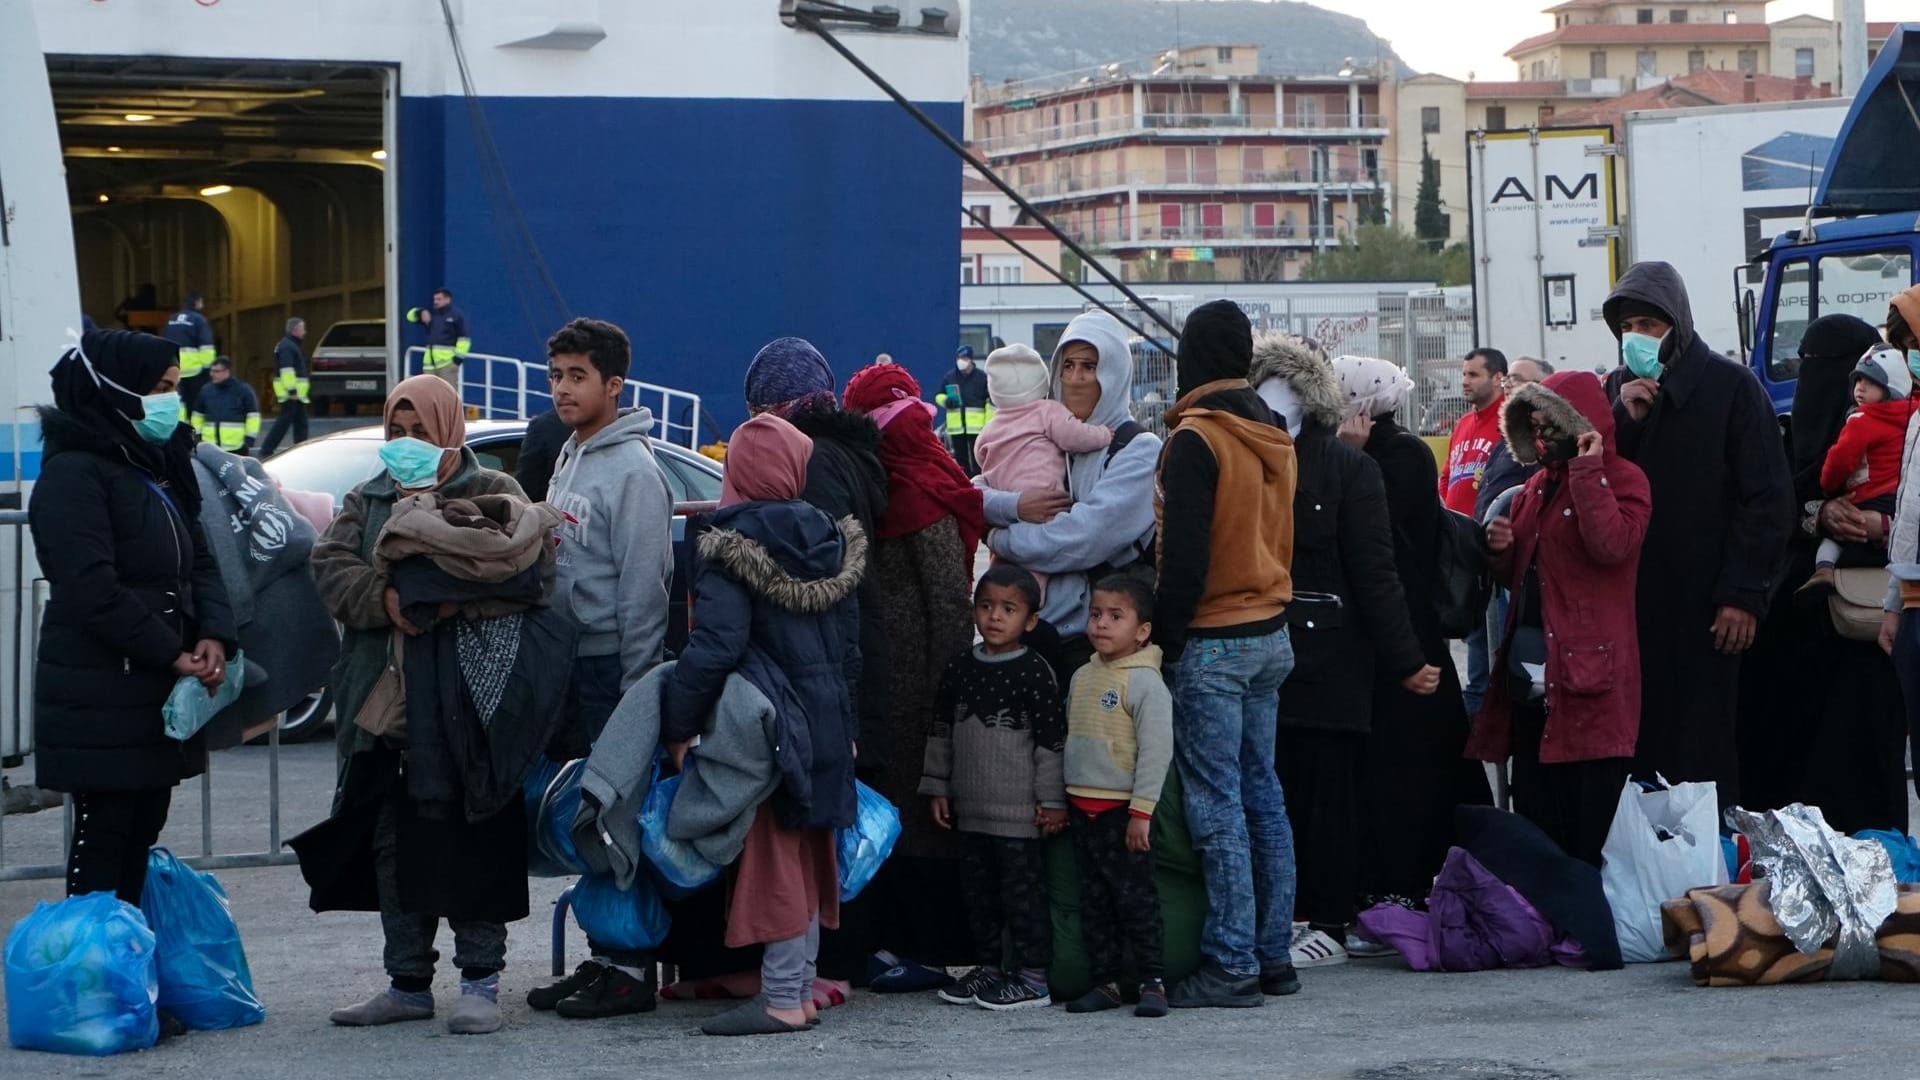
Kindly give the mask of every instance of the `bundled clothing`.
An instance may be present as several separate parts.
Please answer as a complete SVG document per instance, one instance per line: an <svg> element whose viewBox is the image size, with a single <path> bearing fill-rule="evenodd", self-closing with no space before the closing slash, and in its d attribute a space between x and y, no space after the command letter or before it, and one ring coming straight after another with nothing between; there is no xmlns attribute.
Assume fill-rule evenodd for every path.
<svg viewBox="0 0 1920 1080"><path fill-rule="evenodd" d="M1445 471L1439 476L1440 492L1443 503L1454 512L1473 515L1485 472L1494 449L1501 441L1504 397L1497 397L1494 401L1461 417L1451 433Z"/></svg>
<svg viewBox="0 0 1920 1080"><path fill-rule="evenodd" d="M1599 380L1586 372L1566 372L1518 389L1506 402L1502 423L1513 458L1527 464L1541 459L1540 445L1549 450L1543 467L1511 502L1513 543L1494 558L1494 576L1515 595L1496 654L1495 674L1467 750L1473 757L1495 763L1514 758L1514 805L1567 853L1597 866L1635 745L1641 712L1639 650L1632 602L1640 551L1653 508L1644 474L1613 451L1614 421ZM1595 430L1603 437L1603 454L1573 456L1576 439ZM1543 693L1536 693L1533 668L1542 669Z"/></svg>
<svg viewBox="0 0 1920 1080"><path fill-rule="evenodd" d="M1659 391L1645 419L1634 421L1624 405L1615 405L1618 451L1646 474L1654 506L1641 556L1637 609L1642 675L1642 713L1635 765L1636 775L1662 774L1670 781L1715 781L1722 804L1740 802L1736 734L1740 657L1720 654L1709 631L1723 606L1762 616L1777 585L1793 514L1787 465L1770 401L1751 371L1716 354L1695 332L1685 287L1670 264L1643 261L1627 271L1603 306L1609 326L1619 327L1621 306L1642 303L1667 316L1672 329L1661 342Z"/></svg>
<svg viewBox="0 0 1920 1080"><path fill-rule="evenodd" d="M1906 429L1913 412L1912 403L1904 399L1870 403L1858 407L1847 419L1826 457L1820 476L1821 487L1828 496L1846 495L1856 506L1865 507L1878 500L1886 499L1888 508L1900 481L1900 465Z"/></svg>
<svg viewBox="0 0 1920 1080"><path fill-rule="evenodd" d="M1048 374L1044 361L1027 346L1015 345L995 351L987 361L987 376L994 389L995 416L980 436L975 450L984 486L1001 491L1061 490L1066 473L1066 455L1103 451L1113 438L1112 428L1080 421L1059 401L1046 397Z"/></svg>

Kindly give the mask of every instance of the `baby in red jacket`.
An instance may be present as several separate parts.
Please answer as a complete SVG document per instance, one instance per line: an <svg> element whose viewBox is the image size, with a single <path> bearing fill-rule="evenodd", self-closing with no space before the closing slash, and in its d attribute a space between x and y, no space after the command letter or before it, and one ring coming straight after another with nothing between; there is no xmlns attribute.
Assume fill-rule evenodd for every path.
<svg viewBox="0 0 1920 1080"><path fill-rule="evenodd" d="M1844 494L1857 508L1892 514L1898 485L1906 430L1913 411L1913 379L1904 356L1898 349L1883 345L1870 350L1859 362L1853 373L1853 395L1856 405L1826 457L1820 476L1821 488L1829 498ZM1802 591L1832 586L1834 567L1841 552L1841 542L1828 538L1821 543L1816 556L1816 571Z"/></svg>

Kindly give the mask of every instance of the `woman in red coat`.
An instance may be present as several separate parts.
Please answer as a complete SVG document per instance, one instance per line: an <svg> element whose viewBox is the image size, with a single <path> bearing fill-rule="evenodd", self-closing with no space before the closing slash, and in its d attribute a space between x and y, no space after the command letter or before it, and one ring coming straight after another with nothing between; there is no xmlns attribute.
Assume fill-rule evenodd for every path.
<svg viewBox="0 0 1920 1080"><path fill-rule="evenodd" d="M1569 854L1597 865L1634 754L1640 717L1640 668L1635 604L1637 569L1651 510L1650 488L1640 468L1615 453L1613 415L1599 380L1585 372L1565 372L1515 392L1502 408L1502 430L1515 460L1545 465L1514 498L1508 517L1496 517L1486 528L1496 576L1513 595L1488 694L1466 752L1490 763L1513 759L1512 794L1516 810L1537 824Z"/></svg>

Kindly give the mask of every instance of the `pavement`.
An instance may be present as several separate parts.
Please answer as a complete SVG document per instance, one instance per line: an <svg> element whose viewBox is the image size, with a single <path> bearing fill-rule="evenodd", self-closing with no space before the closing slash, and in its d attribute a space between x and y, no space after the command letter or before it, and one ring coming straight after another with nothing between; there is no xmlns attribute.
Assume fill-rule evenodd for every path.
<svg viewBox="0 0 1920 1080"><path fill-rule="evenodd" d="M1411 973L1395 958L1303 972L1304 992L1250 1011L1182 1013L1149 1022L1122 1012L1082 1018L1055 1008L1005 1014L942 1005L929 995L902 998L859 993L812 1034L739 1040L700 1037L698 1021L725 1006L666 1003L653 1015L603 1022L572 1022L527 1010L523 994L549 978L548 914L564 880L533 882L534 918L513 926L502 994L508 1026L492 1037L456 1037L435 1021L371 1030L334 1029L325 1018L334 1007L362 1000L383 985L377 920L369 914L310 914L297 867L222 870L268 1020L253 1029L188 1035L141 1054L88 1060L0 1048L0 1077L475 1077L623 1078L666 1074L790 1080L798 1071L839 1077L1046 1078L1058 1080L1177 1075L1366 1080L1548 1080L1585 1077L1702 1078L1806 1077L1823 1074L1913 1076L1913 1017L1920 1012L1920 987L1875 983L1739 989L1696 989L1680 964L1643 965L1610 974L1549 970L1443 975ZM266 848L268 756L264 748L245 747L215 755L213 841L222 853ZM330 739L282 751L283 835L294 834L326 813L334 773ZM59 863L62 814L56 810L4 819L6 864ZM202 822L198 784L179 789L163 842L184 856L201 852ZM0 883L0 932L61 890L55 880ZM436 989L443 1007L457 991L457 973L444 966ZM584 940L569 931L567 967L585 958Z"/></svg>

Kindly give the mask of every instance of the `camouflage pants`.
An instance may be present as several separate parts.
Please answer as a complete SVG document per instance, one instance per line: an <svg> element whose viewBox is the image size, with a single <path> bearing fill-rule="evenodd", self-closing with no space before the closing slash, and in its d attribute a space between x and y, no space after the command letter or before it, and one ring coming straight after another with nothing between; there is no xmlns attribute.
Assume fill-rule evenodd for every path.
<svg viewBox="0 0 1920 1080"><path fill-rule="evenodd" d="M965 832L960 836L962 852L961 881L971 931L980 962L1013 970L1021 968L1046 969L1052 962L1051 927L1041 841L1037 839L1012 839ZM1013 947L1012 964L1002 964L1008 935Z"/></svg>
<svg viewBox="0 0 1920 1080"><path fill-rule="evenodd" d="M1129 851L1125 843L1130 814L1124 806L1092 816L1076 808L1071 811L1071 831L1077 856L1080 884L1081 937L1095 985L1116 981L1122 972L1123 947L1133 955L1133 967L1143 981L1163 976L1163 926L1158 895L1153 878L1153 854Z"/></svg>

